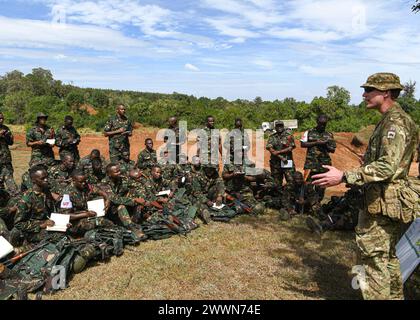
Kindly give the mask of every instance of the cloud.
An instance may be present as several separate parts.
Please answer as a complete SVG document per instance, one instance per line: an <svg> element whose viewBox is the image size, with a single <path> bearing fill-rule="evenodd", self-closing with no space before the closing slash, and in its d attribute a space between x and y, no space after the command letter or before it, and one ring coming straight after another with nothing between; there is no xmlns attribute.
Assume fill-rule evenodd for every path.
<svg viewBox="0 0 420 320"><path fill-rule="evenodd" d="M311 30L299 28L287 28L289 29L283 28L285 29L272 29L268 30L266 34L277 38L288 39L295 39L310 42L326 42L338 40L343 39L343 35L336 32L330 31L323 31Z"/></svg>
<svg viewBox="0 0 420 320"><path fill-rule="evenodd" d="M204 20L218 31L221 35L233 37L236 39L232 40L236 43L240 43L244 42L244 39L249 38L254 38L259 37L259 33L244 29L246 28L234 27L233 25L241 23L238 20L226 18L209 18Z"/></svg>
<svg viewBox="0 0 420 320"><path fill-rule="evenodd" d="M192 64L188 63L184 65L184 68L191 71L199 72L200 70L199 68Z"/></svg>
<svg viewBox="0 0 420 320"><path fill-rule="evenodd" d="M263 59L257 59L252 61L254 64L265 69L271 69L273 68L273 64L272 61L267 60Z"/></svg>

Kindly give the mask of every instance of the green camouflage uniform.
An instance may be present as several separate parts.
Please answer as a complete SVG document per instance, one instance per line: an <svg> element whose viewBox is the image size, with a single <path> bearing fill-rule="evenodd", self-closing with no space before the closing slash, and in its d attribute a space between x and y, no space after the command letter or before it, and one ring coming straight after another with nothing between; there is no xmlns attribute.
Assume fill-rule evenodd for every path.
<svg viewBox="0 0 420 320"><path fill-rule="evenodd" d="M2 218L0 218L0 236L2 236L8 241L10 241L10 234L6 224Z"/></svg>
<svg viewBox="0 0 420 320"><path fill-rule="evenodd" d="M132 160L131 160L128 162L121 160L119 163L121 173L126 176L128 176L130 171L135 168L135 162Z"/></svg>
<svg viewBox="0 0 420 320"><path fill-rule="evenodd" d="M122 176L120 180L114 183L109 177L105 177L100 184L100 188L106 192L111 202L111 206L108 213L107 212L107 216L111 221L120 223L124 226L127 227L131 225L132 221L128 211L126 207L136 207L137 203L130 197L129 198L130 184L128 178Z"/></svg>
<svg viewBox="0 0 420 320"><path fill-rule="evenodd" d="M198 145L200 149L200 153L199 155L201 164L212 164L213 161L214 164L218 163L219 155L219 143L221 142L220 131L217 129L211 129L207 127L202 128L203 132L207 135L207 140L202 139L200 136L197 137ZM211 153L213 149L213 154Z"/></svg>
<svg viewBox="0 0 420 320"><path fill-rule="evenodd" d="M142 170L143 170L144 174L146 175L150 175L151 168L156 165L157 165L157 155L155 150L150 151L146 148L139 153L136 165L136 167Z"/></svg>
<svg viewBox="0 0 420 320"><path fill-rule="evenodd" d="M113 136L109 137L109 146L110 162L119 162L122 158L121 156L124 151L130 153L130 146L129 137L126 133L125 135L118 134ZM132 132L133 129L131 120L126 117L123 118L118 115L114 115L109 119L105 125L104 131L107 132L115 131L123 127L127 132Z"/></svg>
<svg viewBox="0 0 420 320"><path fill-rule="evenodd" d="M311 170L307 182L312 182L312 176L317 174L326 172L327 170L322 165L332 165L330 154L329 156L330 151L327 148L327 147L335 150L336 144L332 133L326 131L322 132L318 132L317 128L314 128L305 132L300 142L311 142L319 140L328 140L327 145L319 146L314 146L307 149L306 157L304 167L305 170ZM320 202L324 198L325 190L326 189L316 186L315 189L318 193L320 197Z"/></svg>
<svg viewBox="0 0 420 320"><path fill-rule="evenodd" d="M340 197L332 197L330 201L326 204L323 204L319 213L319 219L323 230L353 230L357 224L360 207L360 200L363 196L359 187L353 187Z"/></svg>
<svg viewBox="0 0 420 320"><path fill-rule="evenodd" d="M56 132L56 144L59 148L59 153L61 161L65 155L72 155L76 163L80 160L80 157L78 149L78 145L81 141L81 137L77 131L73 126L69 129L63 126Z"/></svg>
<svg viewBox="0 0 420 320"><path fill-rule="evenodd" d="M24 192L30 189L32 189L33 185L32 180L30 178L29 172L27 171L22 175L21 180L22 180L21 185L21 192Z"/></svg>
<svg viewBox="0 0 420 320"><path fill-rule="evenodd" d="M31 161L30 159L29 166L31 167L38 164L43 164L48 167L54 165L55 163L54 157L53 146L49 145L50 144L46 144L41 146L32 146ZM55 139L55 134L53 129L47 126L46 126L45 130L37 125L32 128L27 132L26 137L26 143L38 141L46 142L47 139Z"/></svg>
<svg viewBox="0 0 420 320"><path fill-rule="evenodd" d="M54 201L50 193L38 192L34 190L28 190L23 195L17 204L17 211L15 217L15 228L20 231L28 242L32 243L41 241L47 237L47 233L46 229L41 229L40 225L49 219L51 213L56 212Z"/></svg>
<svg viewBox="0 0 420 320"><path fill-rule="evenodd" d="M398 189L404 188L417 143L417 127L410 117L402 110L398 103L394 104L382 117L370 139L362 168L345 172L346 181L350 184L363 185L364 195L364 207L361 211L356 229L356 241L361 254L361 264L365 267L366 280L361 288L364 299L399 299L403 298L402 284L399 261L396 256L395 246L400 237L401 227L401 205L398 198Z"/></svg>
<svg viewBox="0 0 420 320"><path fill-rule="evenodd" d="M101 173L96 173L93 171L92 160L89 155L82 158L77 165L77 169L82 170L87 176L88 183L91 184L97 185L104 177L105 179L105 170L107 163L107 162L103 156L99 157L102 163L102 169Z"/></svg>
<svg viewBox="0 0 420 320"><path fill-rule="evenodd" d="M282 194L282 207L287 210L293 211L296 213L301 213L303 208L303 213L307 213L314 214L320 209L320 203L318 195L311 184L304 184L301 186L297 185L293 182L286 184L283 189ZM302 209L302 206L296 202L303 195L304 201L304 206Z"/></svg>
<svg viewBox="0 0 420 320"><path fill-rule="evenodd" d="M60 164L48 168L48 178L50 185L51 192L55 193L59 193L71 183L71 172L62 169Z"/></svg>
<svg viewBox="0 0 420 320"><path fill-rule="evenodd" d="M9 146L13 145L14 141L13 135L9 128L4 125L0 125L0 131L5 130L4 135L0 136L0 177L5 183L6 188L10 193L15 194L18 192L18 187L14 180L13 174L14 170L13 171L11 152L10 154Z"/></svg>
<svg viewBox="0 0 420 320"><path fill-rule="evenodd" d="M290 130L285 130L280 133L276 132L270 135L267 142L266 149L270 151L270 147L276 151L279 151L291 147L295 147L294 137ZM292 168L281 168L282 160L277 156L271 155L270 160L270 167L271 173L274 179L276 184L281 187L283 184L283 177L285 177L286 181L289 182L293 181L292 175L295 170L295 166L294 162ZM293 160L293 156L292 152L279 155L285 160Z"/></svg>
<svg viewBox="0 0 420 320"><path fill-rule="evenodd" d="M235 164L235 155L235 153L241 162L236 164L244 164L248 159L247 154L251 147L251 143L249 137L247 133L244 129L233 129L226 135L225 140L222 146L227 150L229 159L231 164ZM236 146L235 144L236 141Z"/></svg>
<svg viewBox="0 0 420 320"><path fill-rule="evenodd" d="M418 128L412 119L402 109L398 103L394 102L393 106L383 114L370 139L368 147L364 157L363 167L345 172L345 181L352 185L362 185L364 196L363 210L361 210L356 231L356 240L360 255L360 263L364 268L365 277L358 277L364 299L403 299L403 288L399 261L396 255L395 246L401 235L402 222L410 221L403 215L402 204L399 197L400 192L406 189L408 173L414 156L414 151L418 144ZM372 87L380 90L403 89L398 76L386 72L369 76L367 83L361 87Z"/></svg>
<svg viewBox="0 0 420 320"><path fill-rule="evenodd" d="M66 214L76 214L79 212L88 211L88 207L87 202L93 200L98 197L98 191L97 187L89 185L87 187L85 190L80 190L72 183L64 189L63 188L61 195L69 195L72 205L72 209L65 209L60 207L59 212ZM72 234L76 234L83 235L84 233L97 227L112 227L115 225L110 221L103 217L98 217L100 218L92 219L85 218L75 221L71 221L72 227L68 230Z"/></svg>
<svg viewBox="0 0 420 320"><path fill-rule="evenodd" d="M167 128L164 134L164 140L166 143L165 149L169 151L170 154L175 154L175 158L174 159L172 159L179 163L178 158L182 151L182 145L186 143L187 141L187 133L179 127L174 127L176 128Z"/></svg>

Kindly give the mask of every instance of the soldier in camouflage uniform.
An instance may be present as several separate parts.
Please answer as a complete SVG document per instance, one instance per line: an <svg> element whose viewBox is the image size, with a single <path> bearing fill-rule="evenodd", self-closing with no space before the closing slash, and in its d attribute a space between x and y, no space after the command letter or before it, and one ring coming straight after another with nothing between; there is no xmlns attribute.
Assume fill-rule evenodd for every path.
<svg viewBox="0 0 420 320"><path fill-rule="evenodd" d="M222 154L222 149L221 138L219 130L215 128L215 118L212 116L208 116L206 119L206 126L202 129L198 129L197 142L198 143L197 154L200 158L201 164L209 164L218 165L219 161L219 153Z"/></svg>
<svg viewBox="0 0 420 320"><path fill-rule="evenodd" d="M15 213L13 212L9 209L8 204L10 197L7 191L3 189L0 189L0 236L2 236L7 240L10 242L10 236L9 229L6 222L6 221L11 219L11 215Z"/></svg>
<svg viewBox="0 0 420 320"><path fill-rule="evenodd" d="M225 164L222 174L222 177L224 181L227 203L235 210L237 214L244 213L249 213L260 214L264 212L264 204L257 202L251 189L248 184L251 177L247 176L245 170L244 166L240 165L229 164Z"/></svg>
<svg viewBox="0 0 420 320"><path fill-rule="evenodd" d="M17 209L14 223L14 227L23 234L24 239L29 243L36 243L41 241L48 237L46 229L49 226L54 226L54 222L49 219L51 213L56 212L55 207L55 201L49 189L48 174L43 166L33 166L30 170L30 177L32 180L33 188L25 192L17 204Z"/></svg>
<svg viewBox="0 0 420 320"><path fill-rule="evenodd" d="M126 109L124 105L119 105L116 110L116 114L109 119L105 125L104 132L105 137L109 137L109 153L111 162L119 162L121 159L122 152L127 151L130 155L130 144L129 139L132 135L132 129L133 131L132 122L125 116Z"/></svg>
<svg viewBox="0 0 420 320"><path fill-rule="evenodd" d="M5 185L7 190L14 195L18 193L18 187L14 180L13 174L14 170L13 171L11 152L10 154L9 146L13 145L14 141L13 135L9 128L4 124L4 115L0 111L0 177L5 181Z"/></svg>
<svg viewBox="0 0 420 320"><path fill-rule="evenodd" d="M289 161L293 161L292 150L296 148L293 135L290 130L286 130L284 127L284 123L278 120L275 127L275 132L269 136L267 143L266 148L271 153L270 162L270 167L271 173L276 183L280 188L283 184L283 177L285 177L287 182L292 182L292 175L295 170L294 162L291 168L282 168Z"/></svg>
<svg viewBox="0 0 420 320"><path fill-rule="evenodd" d="M240 165L245 165L245 163L249 162L248 157L248 152L250 149L251 143L248 134L243 127L242 121L240 118L236 118L234 124L235 128L229 132L226 136L224 141L223 146L227 152L227 158L224 163Z"/></svg>
<svg viewBox="0 0 420 320"><path fill-rule="evenodd" d="M146 148L139 153L136 165L136 167L142 170L144 170L143 171L145 175L150 175L151 168L157 164L157 157L156 150L153 149L153 141L150 137L145 140L145 144Z"/></svg>
<svg viewBox="0 0 420 320"><path fill-rule="evenodd" d="M305 132L301 140L301 148L307 148L306 160L304 165L305 173L305 178L308 170L310 171L307 181L311 183L313 175L326 172L324 165L331 165L331 158L329 154L335 152L336 147L336 143L334 139L333 134L325 130L328 122L328 119L326 115L319 115L317 119L317 127ZM320 197L320 202L324 197L325 191L323 188L315 187Z"/></svg>
<svg viewBox="0 0 420 320"><path fill-rule="evenodd" d="M179 127L178 121L177 117L173 116L168 119L168 128L165 132L164 137L164 143L166 143L166 148L169 152L174 158L170 160L180 164L179 158L179 154L180 155L182 151L182 147L187 141L187 134L185 129Z"/></svg>
<svg viewBox="0 0 420 320"><path fill-rule="evenodd" d="M340 197L333 196L327 204L323 204L316 217L318 218L308 217L307 223L310 229L318 233L321 233L328 230L333 230L331 231L340 230L353 231L357 224L360 207L360 200L362 196L361 190L358 186L353 186L342 196Z"/></svg>
<svg viewBox="0 0 420 320"><path fill-rule="evenodd" d="M80 159L78 148L81 138L79 134L73 125L73 117L67 115L64 119L64 125L57 131L56 136L56 141L55 145L59 147L59 151L60 159L63 160L63 157L68 154L72 155L76 163L78 163Z"/></svg>
<svg viewBox="0 0 420 320"><path fill-rule="evenodd" d="M171 181L177 177L180 168L178 164L172 159L174 158L170 156L168 150L164 150L163 153L162 157L158 160L158 165L162 170L162 175L165 180L167 180Z"/></svg>
<svg viewBox="0 0 420 320"><path fill-rule="evenodd" d="M120 169L119 164L112 163L107 166L106 171L107 175L101 183L99 188L107 193L107 196L110 202L110 206L107 212L107 217L114 222L120 224L134 232L141 238L143 235L138 226L133 222L127 209L127 207L135 207L139 205L144 205L145 201L144 199L129 197L129 191L130 191L128 178L122 175Z"/></svg>
<svg viewBox="0 0 420 320"><path fill-rule="evenodd" d="M68 208L65 206L60 206L59 213L70 214L70 221L72 225L70 229L68 230L71 235L83 236L85 232L93 229L97 227L112 227L115 225L110 221L102 216L95 219L88 219L91 218L96 217L96 213L88 210L87 202L99 197L104 198L107 208L109 205L107 198L107 194L98 188L88 184L86 174L80 170L74 170L72 174L72 180L71 184L62 190L60 199L61 201L64 195L68 195L73 208Z"/></svg>
<svg viewBox="0 0 420 320"><path fill-rule="evenodd" d="M63 158L61 163L51 167L48 170L51 192L59 194L61 190L65 188L70 184L71 180L71 174L75 167L75 162L73 156L70 154L66 154Z"/></svg>
<svg viewBox="0 0 420 320"><path fill-rule="evenodd" d="M26 135L26 142L27 146L32 148L31 159L28 165L31 167L38 164L43 164L48 167L54 165L55 163L53 148L52 144L47 143L47 139L55 139L55 131L46 124L48 117L45 113L38 113L36 122L35 126L28 131Z"/></svg>
<svg viewBox="0 0 420 320"><path fill-rule="evenodd" d="M82 158L77 165L77 169L79 169L83 170L86 174L91 175L95 174L94 173L93 165L92 161L95 159L99 160L101 164L101 170L104 175L105 175L105 168L107 164L105 158L101 155L99 150L97 149L93 149L90 154Z"/></svg>
<svg viewBox="0 0 420 320"><path fill-rule="evenodd" d="M81 170L86 173L85 174L87 179L88 184L96 186L105 178L106 174L104 173L102 161L98 158L94 158L91 162L92 167L91 168L92 170L87 171Z"/></svg>
<svg viewBox="0 0 420 320"><path fill-rule="evenodd" d="M319 196L311 184L305 184L302 173L298 171L295 171L292 176L293 178L292 182L286 184L282 192L282 206L284 210L280 211L285 220L290 216L302 213L309 213L314 215L321 207L320 203Z"/></svg>
<svg viewBox="0 0 420 320"><path fill-rule="evenodd" d="M408 174L418 142L418 128L409 115L405 113L396 101L403 87L400 83L399 77L391 73L378 73L369 77L366 83L362 86L365 91L363 95L368 109L376 109L383 115L371 136L367 150L364 156L364 163L360 168L343 172L331 166L326 166L329 172L314 176L314 184L325 187L337 185L343 182L352 185L360 185L363 189L363 208L360 212L356 232L356 241L359 251L359 265L363 266L365 272L359 274L358 278L364 299L403 299L403 287L399 261L396 255L395 245L400 238L403 224L411 221L415 217L413 212L408 213L402 210L401 192L407 190ZM419 201L418 196L412 201Z"/></svg>
<svg viewBox="0 0 420 320"><path fill-rule="evenodd" d="M125 151L123 151L121 160L119 161L120 169L122 174L128 177L130 171L135 168L135 163L132 159L131 161L129 156L130 156L129 152Z"/></svg>

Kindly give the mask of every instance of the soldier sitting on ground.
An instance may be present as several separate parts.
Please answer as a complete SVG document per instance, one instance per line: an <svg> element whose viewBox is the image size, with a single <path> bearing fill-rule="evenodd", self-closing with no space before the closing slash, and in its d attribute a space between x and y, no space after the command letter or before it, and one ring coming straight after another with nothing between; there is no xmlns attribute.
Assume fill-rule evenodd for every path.
<svg viewBox="0 0 420 320"><path fill-rule="evenodd" d="M346 192L343 196L339 197L333 196L327 204L322 205L316 217L308 217L306 223L311 230L319 234L327 230L339 230L354 231L355 226L357 225L360 206L360 200L362 196L361 190L358 186L354 186Z"/></svg>
<svg viewBox="0 0 420 320"><path fill-rule="evenodd" d="M69 185L71 181L71 174L75 167L75 162L73 156L70 154L65 154L61 163L49 168L48 171L50 184L51 192L58 194L60 193L60 191Z"/></svg>
<svg viewBox="0 0 420 320"><path fill-rule="evenodd" d="M121 173L127 177L131 169L135 168L135 162L132 160L130 160L130 153L126 151L123 151L121 156L121 160L119 162Z"/></svg>
<svg viewBox="0 0 420 320"><path fill-rule="evenodd" d="M119 164L115 163L111 163L106 168L106 173L107 175L100 184L100 188L107 193L107 196L110 201L110 205L106 215L111 221L122 225L128 229L131 230L140 238L144 236L139 226L133 222L126 207L134 207L145 204L145 200L140 198L133 198L129 197L129 183L128 178L123 176L121 173Z"/></svg>
<svg viewBox="0 0 420 320"><path fill-rule="evenodd" d="M150 175L151 168L157 164L157 157L156 152L153 148L153 141L150 137L145 140L145 146L146 148L139 153L136 165L136 167L142 170L145 175Z"/></svg>
<svg viewBox="0 0 420 320"><path fill-rule="evenodd" d="M105 158L101 155L99 150L97 149L93 149L90 153L90 154L82 158L79 162L77 166L77 169L81 169L82 170L89 175L93 174L92 161L95 159L99 160L101 164L103 174L105 174L105 168L107 164Z"/></svg>
<svg viewBox="0 0 420 320"><path fill-rule="evenodd" d="M280 218L286 220L290 218L290 216L302 213L308 213L313 215L319 210L320 206L319 196L311 184L306 184L303 177L302 172L297 171L292 174L293 180L291 183L286 184L282 192L282 205L281 214Z"/></svg>
<svg viewBox="0 0 420 320"><path fill-rule="evenodd" d="M91 170L85 170L87 171L81 170L85 173L87 180L88 184L97 186L105 177L106 175L104 172L102 162L99 158L94 158L91 162L92 167Z"/></svg>

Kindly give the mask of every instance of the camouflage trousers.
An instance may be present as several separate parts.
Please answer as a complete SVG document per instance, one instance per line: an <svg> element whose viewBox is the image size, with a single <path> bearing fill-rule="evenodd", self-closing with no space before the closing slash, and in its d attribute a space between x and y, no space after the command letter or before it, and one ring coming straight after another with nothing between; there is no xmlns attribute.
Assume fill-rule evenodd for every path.
<svg viewBox="0 0 420 320"><path fill-rule="evenodd" d="M75 221L72 222L72 227L67 231L72 235L79 235L83 236L86 232L94 229L98 227L110 228L115 227L115 224L109 220L103 217L98 217L100 218L95 218L91 219L85 218Z"/></svg>
<svg viewBox="0 0 420 320"><path fill-rule="evenodd" d="M107 217L108 218L113 222L118 223L116 224L121 224L125 227L127 227L133 223L133 222L128 211L126 206L124 205L111 205L111 207L108 212Z"/></svg>
<svg viewBox="0 0 420 320"><path fill-rule="evenodd" d="M293 181L293 174L295 171L295 167L293 167L289 169L285 169L274 165L270 162L270 170L275 184L280 187L283 186L283 181L285 177L287 183L289 183Z"/></svg>
<svg viewBox="0 0 420 320"><path fill-rule="evenodd" d="M324 188L317 186L314 185L314 189L317 193L319 196L319 200L321 203L324 198L325 194L325 188ZM324 170L320 169L322 170L311 170L310 174L307 180L308 183L313 181L312 176L322 173L326 172L328 170Z"/></svg>
<svg viewBox="0 0 420 320"><path fill-rule="evenodd" d="M0 179L4 181L5 187L8 192L13 195L18 194L16 193L20 190L15 182L13 175L14 172L13 167L11 163L6 163L8 164L0 164Z"/></svg>
<svg viewBox="0 0 420 320"><path fill-rule="evenodd" d="M123 161L123 157L122 156L123 152L128 152L130 155L130 146L119 146L117 147L112 144L110 144L109 147L109 152L110 162L113 163L121 162Z"/></svg>
<svg viewBox="0 0 420 320"><path fill-rule="evenodd" d="M30 167L41 164L46 166L48 168L55 165L56 161L55 160L54 155L53 155L49 157L45 156L41 158L40 157L31 155L31 158L29 163L29 167Z"/></svg>
<svg viewBox="0 0 420 320"><path fill-rule="evenodd" d="M399 300L404 298L402 278L400 270L400 264L396 254L395 246L399 239L402 232L402 224L381 215L371 215L365 210L360 211L358 224L356 228L356 241L359 253L358 258L358 265L362 265L362 272L358 274L358 279L364 300Z"/></svg>

